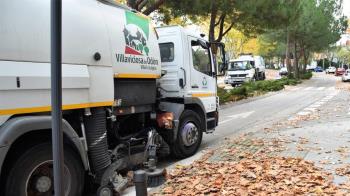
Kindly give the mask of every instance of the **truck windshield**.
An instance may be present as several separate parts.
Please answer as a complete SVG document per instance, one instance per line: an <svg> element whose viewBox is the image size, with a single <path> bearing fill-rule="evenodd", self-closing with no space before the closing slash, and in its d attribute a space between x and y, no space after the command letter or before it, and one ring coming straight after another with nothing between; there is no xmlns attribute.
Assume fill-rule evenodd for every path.
<svg viewBox="0 0 350 196"><path fill-rule="evenodd" d="M233 62L230 62L228 68L229 71L242 70L248 70L254 68L254 61L237 61Z"/></svg>

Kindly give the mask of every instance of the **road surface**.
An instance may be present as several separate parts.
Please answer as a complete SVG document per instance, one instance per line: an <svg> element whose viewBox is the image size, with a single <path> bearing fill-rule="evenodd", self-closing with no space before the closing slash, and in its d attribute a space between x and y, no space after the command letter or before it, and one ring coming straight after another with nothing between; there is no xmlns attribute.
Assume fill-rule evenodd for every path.
<svg viewBox="0 0 350 196"><path fill-rule="evenodd" d="M304 82L298 86L288 87L284 90L258 97L222 106L220 113L220 122L215 132L211 134L205 134L199 152L194 156L182 161L171 160L163 160L160 164L160 166L168 169L178 164L188 164L197 159L202 155L205 150L209 148L213 149L224 142L225 138L233 138L239 135L250 132L257 132L276 123L290 120L299 116L309 115L326 107L331 109L335 99L338 97L346 97L349 92L336 89L337 82L341 79L331 75L327 75L323 73L316 73L312 79ZM341 115L350 115L350 110L348 106L342 106L347 108L343 110ZM126 193L126 195L133 195L133 191L129 189ZM327 124L322 124L319 126L327 126ZM331 114L334 116L337 114Z"/></svg>
<svg viewBox="0 0 350 196"><path fill-rule="evenodd" d="M337 78L332 76L325 76L322 73L317 75L309 81L307 81L295 87L291 87L279 92L270 94L252 101L246 100L228 106L224 106L220 111L220 121L219 126L213 134L205 135L202 144L201 149L212 146L220 142L222 138L227 137L244 132L269 123L285 119L301 112L309 106L321 100L325 97L335 92L336 92L336 82ZM237 117L231 118L236 115L241 115L241 117Z"/></svg>

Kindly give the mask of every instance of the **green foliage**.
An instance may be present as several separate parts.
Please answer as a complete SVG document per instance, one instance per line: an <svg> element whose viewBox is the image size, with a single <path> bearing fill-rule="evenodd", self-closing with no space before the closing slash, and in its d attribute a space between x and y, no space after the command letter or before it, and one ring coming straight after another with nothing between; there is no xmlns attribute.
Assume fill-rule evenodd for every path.
<svg viewBox="0 0 350 196"><path fill-rule="evenodd" d="M340 47L336 49L336 55L341 62L345 64L349 64L350 62L350 48L348 47Z"/></svg>
<svg viewBox="0 0 350 196"><path fill-rule="evenodd" d="M282 90L287 85L296 85L301 83L301 81L296 79L291 79L286 77L278 80L270 80L260 81L245 83L242 85L231 90L227 91L221 88L218 88L218 95L220 99L220 104L232 101L235 101L258 95L264 94L268 92L272 92ZM304 77L302 78L309 79L312 77L312 73L309 72L302 76Z"/></svg>
<svg viewBox="0 0 350 196"><path fill-rule="evenodd" d="M272 15L279 16L272 20L273 28L269 28L260 38L267 46L270 42L270 50L265 50L261 51L263 56L269 58L275 57L284 58L294 58L294 70L290 70L288 66L289 72L294 71L295 76L299 78L299 73L305 70L305 66L310 63L309 61L312 54L316 52L321 52L329 49L334 43L340 39L340 35L347 29L347 21L342 12L342 0L280 0L275 2L277 7L272 11ZM298 65L301 63L303 66Z"/></svg>
<svg viewBox="0 0 350 196"><path fill-rule="evenodd" d="M340 65L339 63L331 62L329 59L325 58L326 59L321 59L317 61L317 66L319 66L323 68L323 64L324 65L324 69L326 69L331 66L339 67Z"/></svg>
<svg viewBox="0 0 350 196"><path fill-rule="evenodd" d="M303 74L301 74L300 79L307 80L307 79L311 79L313 75L312 72L309 71Z"/></svg>
<svg viewBox="0 0 350 196"><path fill-rule="evenodd" d="M174 0L165 2L165 7L160 10L164 17L164 21L167 25L173 17L174 18L186 16L194 23L202 22L204 20L208 20L210 21L207 27L209 27L208 31L209 40L214 41L221 41L224 36L233 28L238 29L246 35L254 35L262 33L266 28L271 27L277 17L271 13L278 6L275 1L267 0L219 0ZM279 21L275 22L279 24Z"/></svg>
<svg viewBox="0 0 350 196"><path fill-rule="evenodd" d="M231 101L231 97L230 93L228 93L225 89L221 88L218 88L217 90L217 94L219 98L220 102L220 104L225 103Z"/></svg>

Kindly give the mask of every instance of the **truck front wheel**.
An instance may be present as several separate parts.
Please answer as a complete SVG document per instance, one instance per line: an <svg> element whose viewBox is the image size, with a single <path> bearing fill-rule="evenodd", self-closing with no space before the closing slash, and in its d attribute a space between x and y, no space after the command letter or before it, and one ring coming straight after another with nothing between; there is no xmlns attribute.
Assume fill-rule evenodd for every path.
<svg viewBox="0 0 350 196"><path fill-rule="evenodd" d="M37 145L29 149L18 158L11 169L7 179L5 191L6 191L5 195L10 196L50 196L55 195L53 187L54 184L53 179L53 172L52 151L51 144L47 143ZM77 196L82 195L84 180L84 172L83 167L77 155L70 148L65 148L64 151L65 158L63 185L65 188L65 196Z"/></svg>
<svg viewBox="0 0 350 196"><path fill-rule="evenodd" d="M191 110L185 110L182 114L180 118L180 120L179 129L177 134L177 138L175 142L172 146L172 151L173 155L177 158L185 158L194 155L197 151L200 145L202 140L203 130L200 129L201 122L200 118L198 114Z"/></svg>

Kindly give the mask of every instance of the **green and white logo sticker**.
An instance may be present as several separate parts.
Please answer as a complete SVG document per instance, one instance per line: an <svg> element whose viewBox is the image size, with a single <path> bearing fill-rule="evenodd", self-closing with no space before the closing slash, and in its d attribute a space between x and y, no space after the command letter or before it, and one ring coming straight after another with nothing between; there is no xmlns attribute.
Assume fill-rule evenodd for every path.
<svg viewBox="0 0 350 196"><path fill-rule="evenodd" d="M207 81L206 77L203 77L202 84L203 86L207 86L208 81Z"/></svg>
<svg viewBox="0 0 350 196"><path fill-rule="evenodd" d="M130 65L131 64L140 65L142 69L152 70L156 70L159 63L159 59L153 55L148 44L149 39L150 35L150 20L144 16L129 11L125 11L125 18L126 22L122 31L125 39L125 48L124 53L116 53L116 62Z"/></svg>
<svg viewBox="0 0 350 196"><path fill-rule="evenodd" d="M149 19L146 18L138 15L132 12L127 11L125 12L126 20L126 24L123 30L126 45L125 48L125 54L138 55L144 55L148 56L149 52L149 48L147 44L149 37Z"/></svg>

